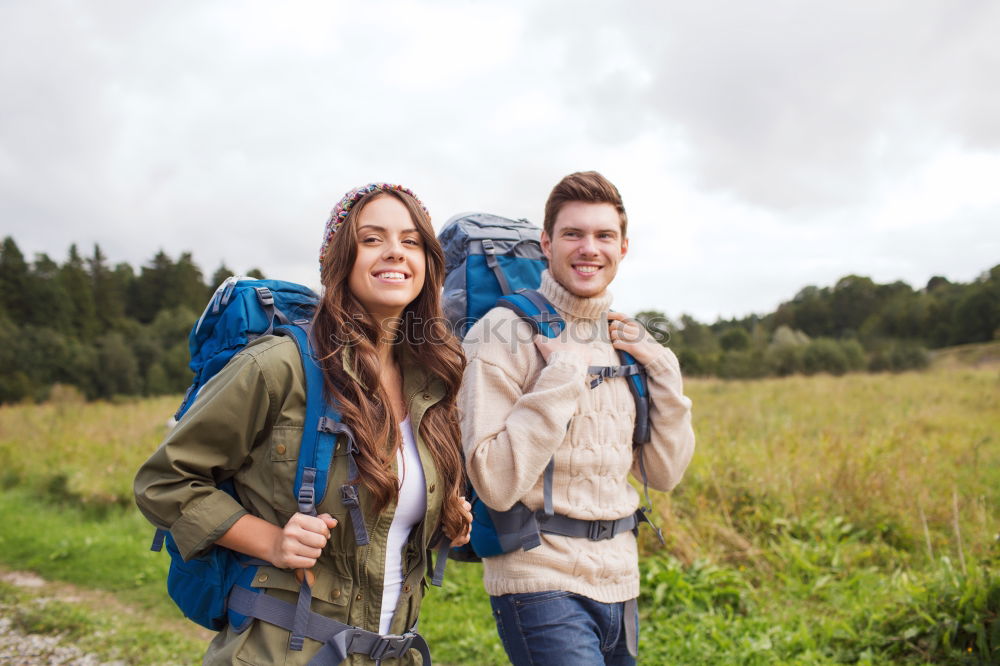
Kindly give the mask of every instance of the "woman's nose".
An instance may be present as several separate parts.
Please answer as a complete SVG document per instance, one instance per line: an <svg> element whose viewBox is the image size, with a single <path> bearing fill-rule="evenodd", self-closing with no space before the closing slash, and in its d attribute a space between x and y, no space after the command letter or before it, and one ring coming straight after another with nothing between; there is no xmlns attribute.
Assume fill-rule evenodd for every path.
<svg viewBox="0 0 1000 666"><path fill-rule="evenodd" d="M403 255L403 250L401 240L395 239L387 242L384 249L383 257L387 259L401 259Z"/></svg>

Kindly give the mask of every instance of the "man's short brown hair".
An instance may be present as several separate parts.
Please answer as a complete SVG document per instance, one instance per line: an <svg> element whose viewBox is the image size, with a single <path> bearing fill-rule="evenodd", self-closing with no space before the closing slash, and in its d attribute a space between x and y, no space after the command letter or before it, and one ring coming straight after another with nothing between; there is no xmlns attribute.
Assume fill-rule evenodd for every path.
<svg viewBox="0 0 1000 666"><path fill-rule="evenodd" d="M575 201L590 203L607 203L613 205L619 214L621 222L621 235L623 239L627 237L627 215L618 189L602 175L595 171L573 173L564 177L552 190L545 205L543 229L551 239L556 218L564 204Z"/></svg>

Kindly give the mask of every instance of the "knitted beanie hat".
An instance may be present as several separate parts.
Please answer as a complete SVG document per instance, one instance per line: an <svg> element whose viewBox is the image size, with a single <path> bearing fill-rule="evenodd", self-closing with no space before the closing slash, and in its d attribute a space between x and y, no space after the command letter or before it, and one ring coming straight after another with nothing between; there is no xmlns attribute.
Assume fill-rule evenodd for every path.
<svg viewBox="0 0 1000 666"><path fill-rule="evenodd" d="M430 219L429 213L418 197L409 189L400 185L381 182L367 184L348 191L333 209L326 223L323 240L319 254L319 259L321 267L325 255L334 235L346 219L350 210L357 202L370 195L381 192L394 191L402 192L412 197Z"/></svg>

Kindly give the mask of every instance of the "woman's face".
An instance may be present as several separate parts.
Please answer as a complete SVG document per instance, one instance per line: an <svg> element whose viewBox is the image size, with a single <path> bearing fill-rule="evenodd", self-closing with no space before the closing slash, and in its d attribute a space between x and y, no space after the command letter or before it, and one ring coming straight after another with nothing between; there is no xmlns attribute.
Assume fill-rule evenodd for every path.
<svg viewBox="0 0 1000 666"><path fill-rule="evenodd" d="M379 319L401 316L405 307L417 297L424 285L426 266L426 258L423 240L406 206L394 196L382 195L368 202L358 215L356 222L357 253L348 281L348 287L367 312Z"/></svg>

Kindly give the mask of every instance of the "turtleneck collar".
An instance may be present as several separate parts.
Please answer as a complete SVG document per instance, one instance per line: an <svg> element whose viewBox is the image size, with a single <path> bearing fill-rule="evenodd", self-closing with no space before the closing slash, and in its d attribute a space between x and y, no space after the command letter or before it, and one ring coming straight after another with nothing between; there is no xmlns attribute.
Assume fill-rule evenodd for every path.
<svg viewBox="0 0 1000 666"><path fill-rule="evenodd" d="M606 289L603 294L599 296L587 298L574 295L567 290L552 277L550 271L546 270L542 274L541 284L538 291L544 296L559 310L573 317L583 319L598 319L609 310L612 300L612 293Z"/></svg>

